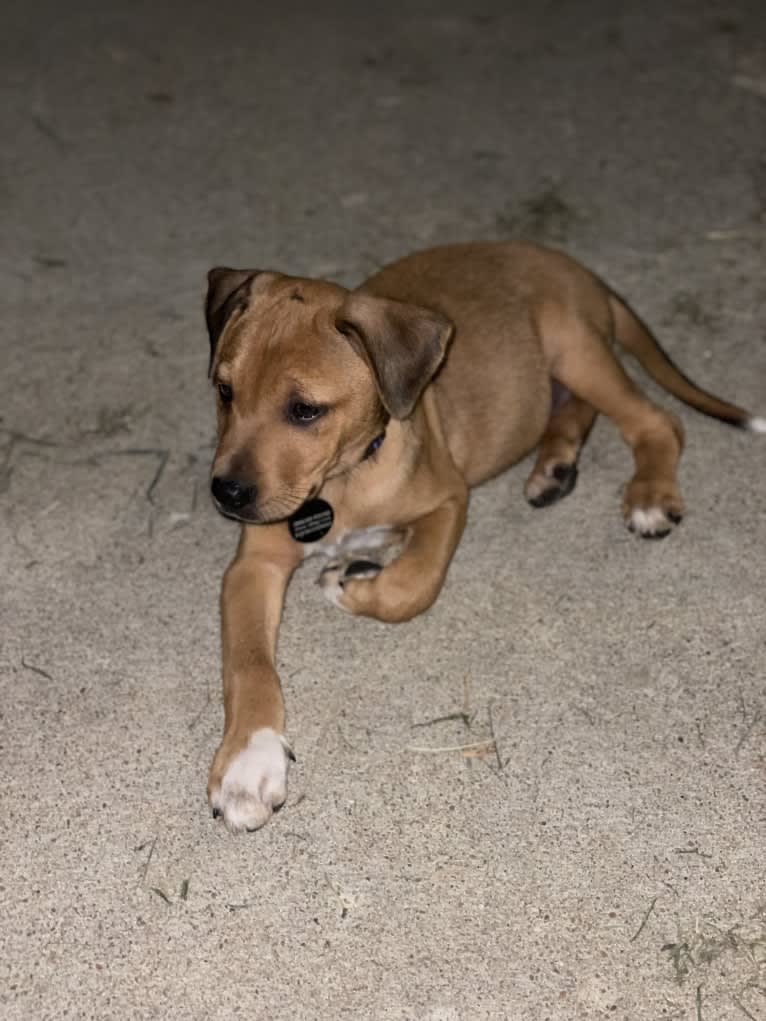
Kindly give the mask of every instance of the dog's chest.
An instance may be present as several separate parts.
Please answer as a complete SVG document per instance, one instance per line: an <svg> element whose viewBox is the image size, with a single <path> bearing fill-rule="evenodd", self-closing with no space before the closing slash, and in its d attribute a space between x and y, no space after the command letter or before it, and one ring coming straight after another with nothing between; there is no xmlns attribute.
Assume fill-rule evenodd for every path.
<svg viewBox="0 0 766 1021"><path fill-rule="evenodd" d="M327 537L316 542L302 544L304 559L317 555L333 560L340 560L349 557L359 557L364 554L377 554L377 560L396 547L401 547L403 537L401 529L388 525L376 525L364 528L346 529L335 534L330 533Z"/></svg>

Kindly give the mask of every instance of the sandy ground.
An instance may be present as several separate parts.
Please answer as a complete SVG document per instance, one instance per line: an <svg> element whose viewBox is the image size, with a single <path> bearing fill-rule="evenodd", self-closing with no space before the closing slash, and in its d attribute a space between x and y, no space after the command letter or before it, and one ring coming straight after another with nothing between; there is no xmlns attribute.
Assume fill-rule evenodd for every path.
<svg viewBox="0 0 766 1021"><path fill-rule="evenodd" d="M0 284L3 302L0 387L2 783L0 1009L5 1019L280 1019L741 1021L766 1019L765 740L766 443L681 409L689 439L681 476L690 513L676 535L662 543L642 543L623 530L618 506L630 459L611 425L600 421L582 458L579 488L563 504L536 513L521 498L527 464L475 492L467 532L437 606L404 627L347 618L322 600L311 564L292 583L278 654L297 757L287 807L263 832L235 839L211 819L203 796L207 767L221 730L217 590L237 532L213 511L206 491L214 423L201 307L204 271L219 261L325 275L352 284L393 256L437 241L519 235L560 243L604 275L656 328L672 355L701 382L766 414L766 7L756 2L417 3L359 4L27 3L4 10L0 47Z"/></svg>

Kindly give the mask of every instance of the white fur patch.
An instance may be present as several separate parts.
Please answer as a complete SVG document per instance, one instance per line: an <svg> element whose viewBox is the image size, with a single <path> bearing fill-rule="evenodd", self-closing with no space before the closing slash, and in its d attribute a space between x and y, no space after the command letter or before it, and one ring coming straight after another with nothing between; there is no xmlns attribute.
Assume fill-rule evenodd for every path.
<svg viewBox="0 0 766 1021"><path fill-rule="evenodd" d="M628 519L628 526L640 534L649 536L670 531L674 526L673 522L669 519L660 507L652 507L648 508L636 508L632 510Z"/></svg>
<svg viewBox="0 0 766 1021"><path fill-rule="evenodd" d="M332 559L362 550L371 551L387 547L400 534L394 526L384 525L358 529L349 529L342 532L332 541L315 543L304 547L304 556L308 557L317 554Z"/></svg>
<svg viewBox="0 0 766 1021"><path fill-rule="evenodd" d="M288 747L285 739L271 728L261 728L252 734L246 747L233 759L225 773L219 790L212 793L211 802L213 809L220 812L228 829L233 832L258 829L268 821L275 810L285 802L287 793Z"/></svg>
<svg viewBox="0 0 766 1021"><path fill-rule="evenodd" d="M334 605L348 613L356 612L343 604L344 586L346 571L355 561L369 560L372 566L369 571L355 571L349 580L370 580L402 553L411 531L406 527L386 525L379 525L365 528L345 530L332 542L320 543L305 553L305 557L317 554L327 559L327 564L323 569L318 580L325 597Z"/></svg>
<svg viewBox="0 0 766 1021"><path fill-rule="evenodd" d="M766 434L766 418L762 417L753 417L748 422L748 427L750 431L760 434Z"/></svg>
<svg viewBox="0 0 766 1021"><path fill-rule="evenodd" d="M342 604L341 600L344 592L341 582L346 567L348 563L348 559L344 559L341 563L337 564L333 563L323 570L318 580L323 594L332 604L348 613L351 612Z"/></svg>

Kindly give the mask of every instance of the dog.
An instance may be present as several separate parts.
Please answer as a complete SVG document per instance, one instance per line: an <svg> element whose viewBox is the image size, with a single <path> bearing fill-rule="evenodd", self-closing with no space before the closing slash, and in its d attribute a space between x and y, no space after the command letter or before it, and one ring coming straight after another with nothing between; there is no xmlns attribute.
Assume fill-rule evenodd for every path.
<svg viewBox="0 0 766 1021"><path fill-rule="evenodd" d="M212 468L211 494L220 512L243 523L237 553L224 575L221 599L225 730L209 773L208 796L213 813L233 832L258 829L284 804L291 749L285 735L285 707L273 661L284 597L292 572L305 557L319 552L329 559L320 579L325 595L342 610L389 622L406 621L433 605L464 527L470 488L502 472L536 448L537 457L524 489L533 507L544 507L567 495L575 486L579 453L599 412L612 419L633 453L635 470L623 493L622 514L629 529L646 538L665 537L681 520L684 509L676 475L684 437L680 420L648 399L628 377L611 350L615 340L665 389L696 410L743 429L766 433L766 422L700 389L675 366L631 308L595 275L561 252L523 242L480 242L444 246L412 254L383 268L354 291L330 282L264 271L217 268L210 270L205 313L210 342L210 374L217 396L218 442Z"/></svg>

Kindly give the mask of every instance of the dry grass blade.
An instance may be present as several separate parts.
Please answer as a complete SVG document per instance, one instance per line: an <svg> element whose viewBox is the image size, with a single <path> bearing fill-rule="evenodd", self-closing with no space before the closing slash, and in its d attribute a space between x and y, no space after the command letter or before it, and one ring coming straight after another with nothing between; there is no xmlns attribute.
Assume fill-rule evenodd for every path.
<svg viewBox="0 0 766 1021"><path fill-rule="evenodd" d="M463 758L468 759L485 759L489 756L497 757L496 745L492 742L488 742L486 745L473 749L467 749L462 752Z"/></svg>
<svg viewBox="0 0 766 1021"><path fill-rule="evenodd" d="M23 656L21 662L22 667L48 680L53 681L53 677L43 669L27 662Z"/></svg>
<svg viewBox="0 0 766 1021"><path fill-rule="evenodd" d="M644 915L640 924L634 935L630 938L630 942L635 942L638 938L646 925L648 920L652 913L659 898L659 894L653 898L653 899Z"/></svg>
<svg viewBox="0 0 766 1021"><path fill-rule="evenodd" d="M415 723L411 725L412 729L424 728L444 722L460 720L468 727L472 719L462 711L457 711Z"/></svg>
<svg viewBox="0 0 766 1021"><path fill-rule="evenodd" d="M758 1021L758 1019L742 1004L740 1000L735 997L733 1001L735 1005L750 1021Z"/></svg>
<svg viewBox="0 0 766 1021"><path fill-rule="evenodd" d="M492 751L494 747L494 742L491 738L480 741L463 744L440 746L407 746L406 750L414 753L423 754L436 754L454 752L465 752L477 749L484 749L488 751Z"/></svg>

